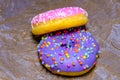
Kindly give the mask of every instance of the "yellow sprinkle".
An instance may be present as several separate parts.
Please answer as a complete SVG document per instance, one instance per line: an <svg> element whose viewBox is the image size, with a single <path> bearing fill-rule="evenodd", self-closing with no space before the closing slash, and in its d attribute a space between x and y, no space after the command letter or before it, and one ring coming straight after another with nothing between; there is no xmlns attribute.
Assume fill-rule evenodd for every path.
<svg viewBox="0 0 120 80"><path fill-rule="evenodd" d="M64 54L68 54L67 50L66 52L65 50Z"/></svg>
<svg viewBox="0 0 120 80"><path fill-rule="evenodd" d="M96 55L96 58L99 58L99 55Z"/></svg>
<svg viewBox="0 0 120 80"><path fill-rule="evenodd" d="M70 58L70 56L65 56L68 58Z"/></svg>
<svg viewBox="0 0 120 80"><path fill-rule="evenodd" d="M93 46L96 47L95 43Z"/></svg>
<svg viewBox="0 0 120 80"><path fill-rule="evenodd" d="M43 40L46 38L42 37L42 41Z"/></svg>
<svg viewBox="0 0 120 80"><path fill-rule="evenodd" d="M51 50L54 50L54 48L51 48Z"/></svg>
<svg viewBox="0 0 120 80"><path fill-rule="evenodd" d="M45 67L50 67L50 65L46 64L45 63Z"/></svg>
<svg viewBox="0 0 120 80"><path fill-rule="evenodd" d="M70 54L65 54L67 56Z"/></svg>
<svg viewBox="0 0 120 80"><path fill-rule="evenodd" d="M83 37L82 40L83 41L86 39Z"/></svg>
<svg viewBox="0 0 120 80"><path fill-rule="evenodd" d="M88 57L84 56L83 55L83 59L86 59Z"/></svg>
<svg viewBox="0 0 120 80"><path fill-rule="evenodd" d="M48 42L49 45L52 43Z"/></svg>
<svg viewBox="0 0 120 80"><path fill-rule="evenodd" d="M45 46L48 47L48 45Z"/></svg>
<svg viewBox="0 0 120 80"><path fill-rule="evenodd" d="M67 58L70 58L69 54L65 54Z"/></svg>

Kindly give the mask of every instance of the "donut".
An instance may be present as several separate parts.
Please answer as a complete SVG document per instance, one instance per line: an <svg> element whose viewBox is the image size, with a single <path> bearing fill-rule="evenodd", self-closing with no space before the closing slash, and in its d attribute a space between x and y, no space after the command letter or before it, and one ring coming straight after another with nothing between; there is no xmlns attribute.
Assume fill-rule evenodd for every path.
<svg viewBox="0 0 120 80"><path fill-rule="evenodd" d="M81 28L82 27L76 27L72 28L66 29L60 31L54 32L47 34L43 35L41 38L41 40L38 46L38 51L39 57L41 64L45 66L46 68L47 69L54 74L64 75L65 76L77 76L82 75L86 73L92 69L95 65L96 64L99 51L99 47L98 43L91 34L91 33L86 30Z"/></svg>
<svg viewBox="0 0 120 80"><path fill-rule="evenodd" d="M66 29L79 26L85 25L88 21L88 13L83 9L79 7L63 7L65 8L61 8L53 10L52 10L42 13L39 14L32 19L31 23L32 29L32 33L35 35L40 35L51 32L59 30Z"/></svg>

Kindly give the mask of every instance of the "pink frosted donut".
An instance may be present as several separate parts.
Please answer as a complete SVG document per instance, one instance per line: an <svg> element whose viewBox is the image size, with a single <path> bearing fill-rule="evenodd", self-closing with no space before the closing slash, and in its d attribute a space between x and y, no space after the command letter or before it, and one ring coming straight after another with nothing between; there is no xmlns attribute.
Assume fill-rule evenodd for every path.
<svg viewBox="0 0 120 80"><path fill-rule="evenodd" d="M32 28L32 33L35 35L39 35L55 31L69 28L79 26L85 25L88 21L87 15L88 16L87 12L83 9L79 7L64 7L66 8L61 8L53 10L48 11L43 13L41 13L33 18L31 22Z"/></svg>

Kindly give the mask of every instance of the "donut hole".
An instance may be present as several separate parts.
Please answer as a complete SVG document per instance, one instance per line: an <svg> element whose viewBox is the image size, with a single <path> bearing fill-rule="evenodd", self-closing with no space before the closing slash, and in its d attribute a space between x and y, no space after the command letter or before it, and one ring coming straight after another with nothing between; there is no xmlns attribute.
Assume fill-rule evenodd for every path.
<svg viewBox="0 0 120 80"><path fill-rule="evenodd" d="M67 47L67 44L62 43L60 46L63 47Z"/></svg>
<svg viewBox="0 0 120 80"><path fill-rule="evenodd" d="M75 47L76 42L74 41L69 41L71 42L62 43L60 46L64 48L68 48Z"/></svg>

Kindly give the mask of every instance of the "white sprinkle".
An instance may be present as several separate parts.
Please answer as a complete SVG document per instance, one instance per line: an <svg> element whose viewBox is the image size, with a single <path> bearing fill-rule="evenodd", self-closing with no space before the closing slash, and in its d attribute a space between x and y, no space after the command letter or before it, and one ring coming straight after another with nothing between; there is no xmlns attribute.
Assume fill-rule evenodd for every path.
<svg viewBox="0 0 120 80"><path fill-rule="evenodd" d="M60 70L57 70L57 72L60 72Z"/></svg>

